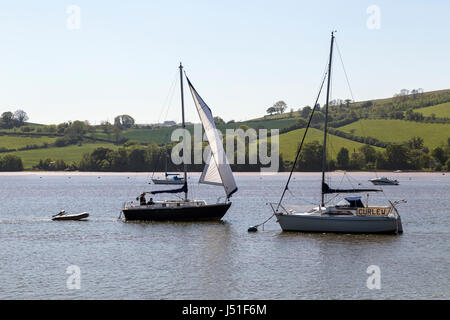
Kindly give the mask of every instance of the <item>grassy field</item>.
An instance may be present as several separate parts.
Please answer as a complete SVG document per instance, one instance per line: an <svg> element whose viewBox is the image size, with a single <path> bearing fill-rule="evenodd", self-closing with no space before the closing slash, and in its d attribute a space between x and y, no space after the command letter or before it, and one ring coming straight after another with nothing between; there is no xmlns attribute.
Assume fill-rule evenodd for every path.
<svg viewBox="0 0 450 320"><path fill-rule="evenodd" d="M123 131L122 136L134 141L143 142L154 142L158 144L161 144L170 142L172 132L179 127L162 127L149 129L144 128L140 129L129 129ZM256 130L261 129L280 129L294 124L296 120L295 118L285 118L281 119L239 122L222 125L217 125L217 128L224 133L226 129L237 129L240 125L245 125ZM105 133L97 133L93 136L104 139L108 139ZM192 135L194 131L193 125L187 125L186 127Z"/></svg>
<svg viewBox="0 0 450 320"><path fill-rule="evenodd" d="M450 124L442 124L424 123L400 120L361 120L339 128L339 130L347 132L353 132L354 135L363 136L369 136L385 142L394 142L398 143L407 141L413 137L418 136L424 139L424 145L430 148L434 148L442 144L446 144L447 140L450 136Z"/></svg>
<svg viewBox="0 0 450 320"><path fill-rule="evenodd" d="M13 154L18 156L22 158L23 163L25 169L31 169L33 165L38 164L40 159L44 160L50 158L54 160L58 159L62 159L69 164L81 160L83 153L92 152L96 148L101 147L105 147L116 150L118 147L112 144L104 143L90 143L88 144L84 144L80 146L76 145L69 146L65 147L55 148L48 148L31 150L10 152L11 153L0 153L0 156L3 156L7 154Z"/></svg>
<svg viewBox="0 0 450 320"><path fill-rule="evenodd" d="M40 136L35 137L31 136L20 136L4 135L0 135L0 148L13 149L17 149L25 147L28 145L36 145L40 146L46 143L51 144L58 138L54 137Z"/></svg>
<svg viewBox="0 0 450 320"><path fill-rule="evenodd" d="M130 129L123 131L122 136L131 140L148 143L149 142L153 142L159 144L163 144L170 142L171 135L173 131L177 129L176 127L159 127L161 128L145 129ZM190 132L194 131L192 126L187 126L187 128Z"/></svg>
<svg viewBox="0 0 450 320"><path fill-rule="evenodd" d="M450 118L450 102L446 102L448 103L444 103L433 106L422 108L416 109L412 111L423 113L422 114L425 116L430 116L434 113L436 117L445 118Z"/></svg>
<svg viewBox="0 0 450 320"><path fill-rule="evenodd" d="M299 144L304 134L305 129L298 129L280 135L279 138L280 152L285 160L293 161L295 157ZM364 144L347 139L332 135L328 135L327 144L328 156L335 160L337 155L342 146L348 149L350 153L355 151L366 144ZM323 131L313 128L309 128L305 143L317 141L322 145L323 139ZM382 148L374 147L378 151L382 151Z"/></svg>
<svg viewBox="0 0 450 320"><path fill-rule="evenodd" d="M295 118L279 118L281 119L261 120L255 121L255 120L240 122L232 123L224 125L218 125L217 128L222 131L225 129L235 129L242 125L246 125L247 126L254 129L279 129L287 127L295 123L297 119Z"/></svg>

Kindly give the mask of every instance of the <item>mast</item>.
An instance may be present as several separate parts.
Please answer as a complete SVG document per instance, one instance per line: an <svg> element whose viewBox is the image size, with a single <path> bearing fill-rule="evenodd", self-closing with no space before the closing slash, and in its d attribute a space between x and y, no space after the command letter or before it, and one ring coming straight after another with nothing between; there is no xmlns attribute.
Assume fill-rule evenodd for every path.
<svg viewBox="0 0 450 320"><path fill-rule="evenodd" d="M184 183L187 184L187 165L185 159L186 145L185 126L184 105L183 83L183 67L181 61L180 63L179 69L180 71L180 80L181 98L182 118L183 138L183 139L185 146L183 149L183 155L184 161L183 159L184 167ZM184 191L185 195L185 201L187 201L188 192L186 187L186 191Z"/></svg>
<svg viewBox="0 0 450 320"><path fill-rule="evenodd" d="M333 50L334 36L334 32L332 32L331 35L331 40L330 53L328 69L327 89L326 102L325 116L324 133L323 151L322 162L322 171L321 204L322 208L325 204L324 203L324 187L325 181L326 159L326 148L327 134L328 114L329 98L330 92L331 70L332 58Z"/></svg>
<svg viewBox="0 0 450 320"><path fill-rule="evenodd" d="M167 169L168 155L166 151L165 158L165 176L167 179Z"/></svg>

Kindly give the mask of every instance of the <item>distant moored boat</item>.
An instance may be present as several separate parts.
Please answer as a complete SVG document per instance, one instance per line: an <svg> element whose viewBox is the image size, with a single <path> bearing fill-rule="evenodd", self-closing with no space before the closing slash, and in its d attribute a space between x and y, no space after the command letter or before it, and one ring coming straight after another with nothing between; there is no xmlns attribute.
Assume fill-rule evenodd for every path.
<svg viewBox="0 0 450 320"><path fill-rule="evenodd" d="M399 184L398 180L393 180L389 179L386 177L382 177L380 178L375 178L368 180L371 182L375 185L399 185Z"/></svg>

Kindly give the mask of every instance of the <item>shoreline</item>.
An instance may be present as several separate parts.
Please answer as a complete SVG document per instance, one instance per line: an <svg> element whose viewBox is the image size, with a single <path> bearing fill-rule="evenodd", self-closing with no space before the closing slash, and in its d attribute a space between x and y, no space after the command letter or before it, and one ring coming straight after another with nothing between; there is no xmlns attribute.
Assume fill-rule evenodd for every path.
<svg viewBox="0 0 450 320"><path fill-rule="evenodd" d="M153 175L158 176L163 175L166 173L164 172L105 172L101 171L97 172L73 171L17 171L13 172L0 172L0 176L120 176L133 175L144 176ZM393 176L409 174L418 175L428 175L432 174L439 175L446 175L447 172L435 171L404 171L400 172L386 171L345 171L339 170L335 171L327 172L328 175L340 175L344 173L348 173L352 175L365 175L370 174L384 176ZM257 172L233 172L233 175L238 176L288 176L290 172L277 172L273 173ZM321 175L321 172L299 172L295 171L292 176ZM194 176L199 176L202 172L188 172L189 175Z"/></svg>

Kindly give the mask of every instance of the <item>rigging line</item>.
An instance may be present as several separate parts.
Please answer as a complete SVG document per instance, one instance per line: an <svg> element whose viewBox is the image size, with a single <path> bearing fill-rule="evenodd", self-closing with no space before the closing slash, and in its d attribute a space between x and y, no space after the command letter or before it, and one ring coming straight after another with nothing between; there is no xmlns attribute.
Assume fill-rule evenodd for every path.
<svg viewBox="0 0 450 320"><path fill-rule="evenodd" d="M306 203L310 204L311 205L316 205L316 203L309 201L308 201L303 198L297 198L295 194L294 196L294 193L291 192L289 188L288 190L287 190L294 200L303 201Z"/></svg>
<svg viewBox="0 0 450 320"><path fill-rule="evenodd" d="M339 47L337 40L336 42L336 46L341 63L344 73L346 80L353 102L356 102L351 87L350 83L345 67ZM362 135L362 136L366 136L366 134L362 124L362 122L359 122L360 127ZM361 109L359 117L361 121L362 118L362 114L363 110ZM376 166L375 169L375 175L378 177L376 169Z"/></svg>
<svg viewBox="0 0 450 320"><path fill-rule="evenodd" d="M350 176L346 173L344 174L346 175L344 175L351 187L351 188L356 189ZM354 181L354 182L358 184L356 185L360 185L360 184L355 178Z"/></svg>
<svg viewBox="0 0 450 320"><path fill-rule="evenodd" d="M326 203L323 204L327 205L340 195L341 194L336 194L336 195L324 202Z"/></svg>
<svg viewBox="0 0 450 320"><path fill-rule="evenodd" d="M338 53L342 66L347 83L350 93L351 96L353 101L355 101L353 94L348 77L346 71L340 51L338 44L338 43L335 38L336 46Z"/></svg>
<svg viewBox="0 0 450 320"><path fill-rule="evenodd" d="M170 86L165 99L158 118L158 123L162 122L161 121L161 118L164 112L164 110L166 110L166 114L164 118L166 121L168 110L170 107L177 82L178 82L178 76L177 78L178 72L178 70L175 74L173 81L172 79L172 83Z"/></svg>
<svg viewBox="0 0 450 320"><path fill-rule="evenodd" d="M355 180L353 181L359 185L363 185L361 184L363 183L359 182L360 181L354 178L349 175L348 174L348 179L350 179Z"/></svg>
<svg viewBox="0 0 450 320"><path fill-rule="evenodd" d="M277 212L280 206L282 201L285 194L288 189L289 182L290 180L296 164L299 159L298 159L308 130L311 123L312 118L322 90L327 75L328 57L325 65L325 69L323 78L321 82L318 94L315 102L312 107L312 109L305 132L304 134L293 164L291 170L288 180L284 189L281 197L279 201L276 209L272 215L262 223L259 224L254 227L257 227L261 225L263 225L264 226L271 218L275 216L275 212Z"/></svg>
<svg viewBox="0 0 450 320"><path fill-rule="evenodd" d="M175 89L178 83L178 77L177 77L174 82L170 96L170 98L167 105L166 109L166 113L163 120L166 121L167 119L168 113L172 104L173 97L174 95Z"/></svg>
<svg viewBox="0 0 450 320"><path fill-rule="evenodd" d="M351 87L350 83L345 67L339 47L338 43L336 40L336 45L338 53L341 63L344 73L349 91L353 102L356 102ZM365 133L361 123L360 123L362 134L363 132L363 136L365 136ZM361 109L360 115L360 119L362 119L362 111Z"/></svg>
<svg viewBox="0 0 450 320"><path fill-rule="evenodd" d="M316 107L318 101L326 78L327 73L325 73L315 102L313 105L315 107L313 107L303 137L298 149L295 159L293 164L286 184L281 197L277 206L276 211L278 211L282 201L287 189L297 162L297 161L301 159L298 157L302 157L300 155L304 141L311 123Z"/></svg>
<svg viewBox="0 0 450 320"><path fill-rule="evenodd" d="M339 193L337 194L331 198L326 201L325 204L329 204L332 201L339 196L341 195ZM341 187L345 177L346 177L346 171L344 171L344 174L343 174L340 182L338 186Z"/></svg>
<svg viewBox="0 0 450 320"><path fill-rule="evenodd" d="M160 162L161 156L161 152L158 152L158 156L154 167L153 170L151 178L153 179L155 172L156 168L157 170ZM167 153L165 150L164 154L166 155Z"/></svg>

